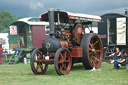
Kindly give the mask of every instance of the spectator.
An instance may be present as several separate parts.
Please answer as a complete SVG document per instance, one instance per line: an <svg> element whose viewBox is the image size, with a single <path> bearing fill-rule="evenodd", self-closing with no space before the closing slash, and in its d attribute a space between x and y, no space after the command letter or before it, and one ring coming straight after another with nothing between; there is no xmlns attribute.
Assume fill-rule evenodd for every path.
<svg viewBox="0 0 128 85"><path fill-rule="evenodd" d="M0 64L4 63L3 62L3 54L2 41L4 39L0 38Z"/></svg>
<svg viewBox="0 0 128 85"><path fill-rule="evenodd" d="M3 55L5 56L7 53L6 49L7 48L3 47Z"/></svg>
<svg viewBox="0 0 128 85"><path fill-rule="evenodd" d="M122 66L126 64L126 60L128 57L128 49L124 49L122 53L122 59L120 60L114 60L114 67L112 68L117 69L118 69L120 64Z"/></svg>
<svg viewBox="0 0 128 85"><path fill-rule="evenodd" d="M113 60L117 60L121 55L121 53L118 47L116 47L116 52L113 53L109 55L110 59L110 64L111 64L115 61Z"/></svg>

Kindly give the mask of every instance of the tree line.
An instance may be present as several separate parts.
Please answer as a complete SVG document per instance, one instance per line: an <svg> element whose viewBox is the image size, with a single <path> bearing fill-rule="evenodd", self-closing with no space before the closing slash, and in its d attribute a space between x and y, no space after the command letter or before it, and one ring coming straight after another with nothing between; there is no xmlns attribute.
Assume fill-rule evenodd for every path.
<svg viewBox="0 0 128 85"><path fill-rule="evenodd" d="M21 18L24 18L20 16L17 17L11 13L7 11L1 11L0 14L0 33L8 33L8 29L10 24L16 21Z"/></svg>

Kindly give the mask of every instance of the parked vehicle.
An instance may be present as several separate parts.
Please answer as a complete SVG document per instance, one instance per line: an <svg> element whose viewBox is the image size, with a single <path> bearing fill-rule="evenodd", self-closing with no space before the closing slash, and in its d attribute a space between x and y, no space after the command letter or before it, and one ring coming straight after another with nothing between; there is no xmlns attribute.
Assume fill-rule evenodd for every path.
<svg viewBox="0 0 128 85"><path fill-rule="evenodd" d="M42 46L43 40L44 40L49 37L49 33L48 35L47 30L48 32L47 27L49 27L49 23L47 22L43 22L39 20L41 19L37 18L27 17L28 18L23 18L18 20L18 21L12 23L9 28L9 34L8 32L9 38L9 48L14 50L15 51L11 58L10 57L9 64L15 64L19 61L20 57L22 62L23 61L23 57L27 56L25 55L29 53L31 54L33 50L33 49L37 48L41 48Z"/></svg>
<svg viewBox="0 0 128 85"><path fill-rule="evenodd" d="M102 61L103 51L102 43L98 35L94 33L86 33L84 27L93 22L101 22L101 17L97 16L84 14L78 13L74 13L63 11L56 11L53 9L48 9L48 12L41 15L40 20L43 21L47 21L49 22L50 30L49 34L50 36L49 38L45 39L43 43L41 48L37 48L32 52L31 61L31 68L34 74L44 74L47 70L49 65L54 63L55 69L58 75L64 75L68 74L74 62L75 63L82 62L85 68L88 69L92 69L93 67L97 68L100 67Z"/></svg>
<svg viewBox="0 0 128 85"><path fill-rule="evenodd" d="M117 47L121 49L119 50L125 49L123 48L128 48L128 14L122 15L124 14L112 13L108 13L101 16L102 19L102 22L98 24L98 33L100 37L103 44L104 52L104 58L110 54L114 52L116 46Z"/></svg>

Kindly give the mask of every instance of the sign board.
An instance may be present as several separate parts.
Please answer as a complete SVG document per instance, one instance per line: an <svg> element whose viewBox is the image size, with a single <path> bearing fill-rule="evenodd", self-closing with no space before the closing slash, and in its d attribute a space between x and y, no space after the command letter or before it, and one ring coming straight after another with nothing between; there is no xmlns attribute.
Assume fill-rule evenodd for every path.
<svg viewBox="0 0 128 85"><path fill-rule="evenodd" d="M17 35L17 26L10 26L10 35Z"/></svg>

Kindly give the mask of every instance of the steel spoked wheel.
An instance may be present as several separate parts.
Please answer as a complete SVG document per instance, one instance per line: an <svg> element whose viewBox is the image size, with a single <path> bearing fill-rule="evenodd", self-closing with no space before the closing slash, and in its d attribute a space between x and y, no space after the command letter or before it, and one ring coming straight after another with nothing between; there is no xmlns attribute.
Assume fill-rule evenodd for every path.
<svg viewBox="0 0 128 85"><path fill-rule="evenodd" d="M45 56L41 48L38 48L34 50L31 57L31 63L30 61L32 72L33 70L33 73L38 75L43 74L47 71L48 65L47 64L43 64L43 60L46 58L44 58Z"/></svg>
<svg viewBox="0 0 128 85"><path fill-rule="evenodd" d="M84 35L84 36L81 42L81 46L83 47L83 55L82 62L85 68L88 69L92 69L93 67L98 68L101 64L102 63L103 51L102 43L100 39L97 35L93 33L91 33Z"/></svg>
<svg viewBox="0 0 128 85"><path fill-rule="evenodd" d="M55 69L58 75L65 75L69 73L71 68L72 62L72 60L70 52L67 48L59 48L56 53L55 56L54 61Z"/></svg>

